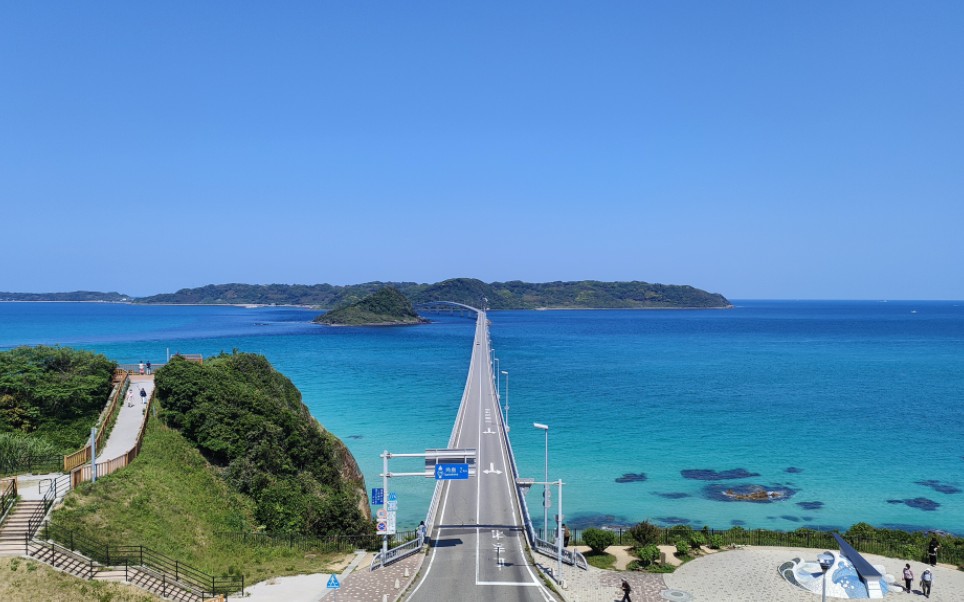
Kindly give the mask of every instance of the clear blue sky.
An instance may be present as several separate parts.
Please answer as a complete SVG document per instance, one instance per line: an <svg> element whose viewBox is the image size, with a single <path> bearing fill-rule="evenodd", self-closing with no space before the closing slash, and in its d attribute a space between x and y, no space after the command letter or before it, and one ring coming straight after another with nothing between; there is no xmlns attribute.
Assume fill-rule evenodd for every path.
<svg viewBox="0 0 964 602"><path fill-rule="evenodd" d="M635 280L692 285L735 298L964 298L964 2L641 2L5 2L0 8L0 291L115 290L139 296L212 283L354 283L375 280L435 281L460 275L492 280Z"/></svg>

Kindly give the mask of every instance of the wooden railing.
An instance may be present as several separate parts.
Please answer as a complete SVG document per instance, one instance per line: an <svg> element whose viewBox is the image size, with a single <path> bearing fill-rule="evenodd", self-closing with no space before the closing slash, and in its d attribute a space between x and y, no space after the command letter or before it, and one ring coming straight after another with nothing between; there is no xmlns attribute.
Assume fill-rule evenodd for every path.
<svg viewBox="0 0 964 602"><path fill-rule="evenodd" d="M153 408L154 398L152 393L144 410L145 415L138 432L134 445L131 450L120 456L96 464L96 473L98 478L108 475L129 465L140 453L148 421ZM92 480L92 468L89 463L71 470L71 488L75 488L82 483Z"/></svg>
<svg viewBox="0 0 964 602"><path fill-rule="evenodd" d="M122 380L114 386L106 407L98 421L98 431L96 442L97 449L101 449L108 434L107 428L119 407L124 394L130 385L129 376L125 374ZM80 450L64 457L63 468L64 472L70 472L75 468L90 461L91 457L91 450L89 442Z"/></svg>

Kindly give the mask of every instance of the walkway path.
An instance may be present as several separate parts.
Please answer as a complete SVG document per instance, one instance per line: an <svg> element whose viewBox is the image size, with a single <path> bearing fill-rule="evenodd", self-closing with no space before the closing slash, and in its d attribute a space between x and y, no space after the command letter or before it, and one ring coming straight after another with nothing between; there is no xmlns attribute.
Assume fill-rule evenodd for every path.
<svg viewBox="0 0 964 602"><path fill-rule="evenodd" d="M115 424L108 437L102 450L97 450L98 462L113 459L122 455L131 450L135 445L138 433L145 416L146 400L151 398L154 388L154 375L131 375L129 388L125 399L121 400L121 404ZM142 389L147 395L142 398L140 394Z"/></svg>
<svg viewBox="0 0 964 602"><path fill-rule="evenodd" d="M778 574L778 566L795 558L816 561L817 549L771 547L753 547L743 549L720 552L690 561L672 573L663 576L668 588L688 593L689 597L664 598L671 600L705 602L816 602L817 596L789 584ZM964 599L964 573L946 565L941 565L930 570L936 575L930 600L934 602L958 601ZM900 574L905 562L870 554L864 554L871 564L884 565L885 573L895 576L900 582ZM917 581L926 566L921 562L910 562ZM899 586L892 589L887 598L905 599L902 590ZM923 599L907 596L908 600ZM915 584L914 589L920 594L919 587Z"/></svg>

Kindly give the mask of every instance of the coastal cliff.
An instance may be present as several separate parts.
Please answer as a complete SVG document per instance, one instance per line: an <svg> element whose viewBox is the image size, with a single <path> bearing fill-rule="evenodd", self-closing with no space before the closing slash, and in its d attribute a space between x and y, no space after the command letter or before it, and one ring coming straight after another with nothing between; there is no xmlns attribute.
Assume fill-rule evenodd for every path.
<svg viewBox="0 0 964 602"><path fill-rule="evenodd" d="M345 445L320 425L302 402L300 392L287 377L277 372L263 356L236 352L213 357L199 364L176 357L156 374L157 395L163 409L162 418L193 443L205 458L219 468L226 482L239 493L253 499L255 519L269 532L290 533L327 537L333 534L359 535L370 532L370 513L366 498L364 478L355 460Z"/></svg>

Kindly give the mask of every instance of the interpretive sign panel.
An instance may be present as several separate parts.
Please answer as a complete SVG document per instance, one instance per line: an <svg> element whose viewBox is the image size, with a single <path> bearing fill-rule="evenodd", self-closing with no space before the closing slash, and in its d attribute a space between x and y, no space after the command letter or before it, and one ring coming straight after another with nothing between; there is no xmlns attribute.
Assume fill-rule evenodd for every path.
<svg viewBox="0 0 964 602"><path fill-rule="evenodd" d="M384 502L384 488L372 488L371 493L371 505L382 505Z"/></svg>

